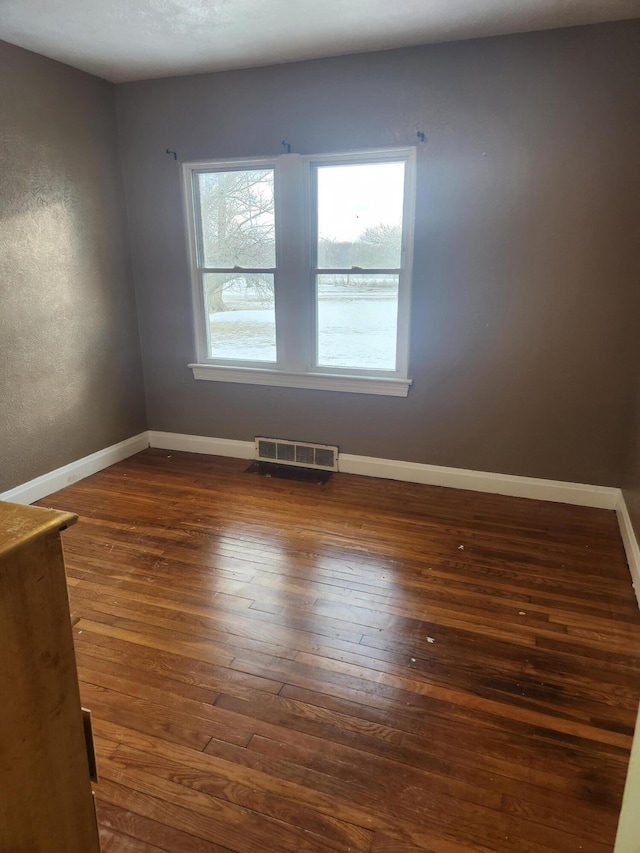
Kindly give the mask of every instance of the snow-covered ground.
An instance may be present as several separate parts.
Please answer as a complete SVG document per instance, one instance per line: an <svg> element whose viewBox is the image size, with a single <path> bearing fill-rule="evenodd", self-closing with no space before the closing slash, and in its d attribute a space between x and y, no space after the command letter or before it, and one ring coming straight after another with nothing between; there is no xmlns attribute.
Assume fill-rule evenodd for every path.
<svg viewBox="0 0 640 853"><path fill-rule="evenodd" d="M318 365L352 368L360 368L393 370L395 366L397 303L394 295L373 293L334 298L320 298L318 305ZM210 314L212 357L260 361L276 361L275 316L273 307L265 306Z"/></svg>

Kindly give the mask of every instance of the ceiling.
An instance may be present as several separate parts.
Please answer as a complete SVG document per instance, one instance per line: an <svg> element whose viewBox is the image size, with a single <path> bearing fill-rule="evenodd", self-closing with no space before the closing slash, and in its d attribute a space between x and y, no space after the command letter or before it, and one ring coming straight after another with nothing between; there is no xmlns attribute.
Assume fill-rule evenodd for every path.
<svg viewBox="0 0 640 853"><path fill-rule="evenodd" d="M0 38L114 82L225 70L405 46L635 18L640 16L640 0L201 0L199 0L0 0Z"/></svg>

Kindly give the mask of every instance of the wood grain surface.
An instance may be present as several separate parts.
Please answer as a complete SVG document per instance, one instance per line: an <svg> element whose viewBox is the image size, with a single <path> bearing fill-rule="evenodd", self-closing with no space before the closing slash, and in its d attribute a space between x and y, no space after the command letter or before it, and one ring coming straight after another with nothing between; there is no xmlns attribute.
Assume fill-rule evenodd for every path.
<svg viewBox="0 0 640 853"><path fill-rule="evenodd" d="M47 504L81 516L64 540L73 613L81 617L74 631L83 704L92 709L100 778L96 791L103 849L108 853L256 853L372 852L610 853L613 845L640 693L640 620L614 512L337 474L321 485L244 475L245 461L150 449L45 499Z"/></svg>
<svg viewBox="0 0 640 853"><path fill-rule="evenodd" d="M75 520L74 515L0 502L0 699L0 852L14 853L95 853L98 847L95 810L90 784L62 550L59 530Z"/></svg>

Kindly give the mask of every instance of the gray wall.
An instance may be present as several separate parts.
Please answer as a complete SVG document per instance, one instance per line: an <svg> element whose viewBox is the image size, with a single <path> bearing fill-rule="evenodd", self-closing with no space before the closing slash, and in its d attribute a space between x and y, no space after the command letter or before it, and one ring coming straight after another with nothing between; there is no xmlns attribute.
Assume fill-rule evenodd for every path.
<svg viewBox="0 0 640 853"><path fill-rule="evenodd" d="M0 41L0 308L0 492L137 433L146 427L135 301L132 286L115 122L113 86L101 80Z"/></svg>
<svg viewBox="0 0 640 853"><path fill-rule="evenodd" d="M339 444L344 452L606 485L620 485L627 450L634 323L632 304L637 289L640 157L639 22L472 41L224 73L123 84L116 90L138 299L149 425L152 429L243 439L263 434ZM179 160L278 153L283 138L302 154L414 143L418 129L427 133L428 143L419 152L411 375L415 383L407 399L233 385L193 380L186 364L194 358L179 165L164 153L167 147L177 150Z"/></svg>

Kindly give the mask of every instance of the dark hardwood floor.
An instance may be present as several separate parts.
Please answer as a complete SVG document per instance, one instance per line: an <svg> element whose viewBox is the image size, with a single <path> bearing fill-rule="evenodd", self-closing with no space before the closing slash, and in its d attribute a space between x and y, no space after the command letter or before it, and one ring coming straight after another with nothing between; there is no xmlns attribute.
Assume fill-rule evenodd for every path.
<svg viewBox="0 0 640 853"><path fill-rule="evenodd" d="M93 710L100 776L96 791L104 853L262 853L340 851L463 853L467 851L604 853L612 850L640 691L640 620L614 512L341 475L320 486L243 474L247 462L151 449L39 502L78 513L81 521L64 534L72 610L81 617L74 631L83 703Z"/></svg>

